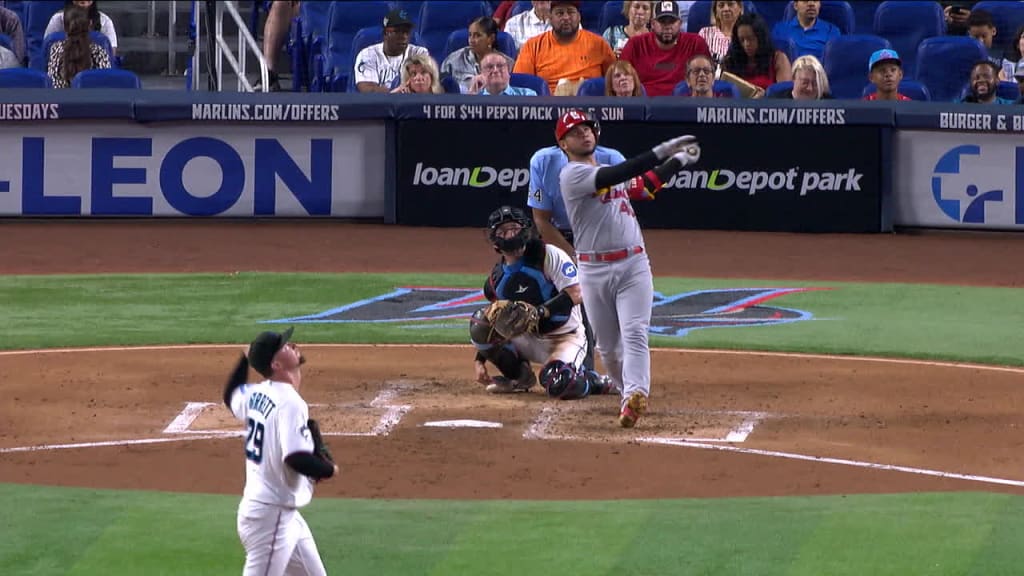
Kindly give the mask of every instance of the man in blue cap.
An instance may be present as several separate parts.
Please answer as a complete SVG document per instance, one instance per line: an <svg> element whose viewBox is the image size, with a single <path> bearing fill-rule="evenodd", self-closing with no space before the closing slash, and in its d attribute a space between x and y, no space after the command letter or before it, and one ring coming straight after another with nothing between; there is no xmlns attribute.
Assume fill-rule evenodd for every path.
<svg viewBox="0 0 1024 576"><path fill-rule="evenodd" d="M900 82L903 78L903 74L900 57L896 51L891 49L884 49L873 52L869 60L868 80L877 88L875 92L864 97L864 100L910 101L912 99L898 92Z"/></svg>

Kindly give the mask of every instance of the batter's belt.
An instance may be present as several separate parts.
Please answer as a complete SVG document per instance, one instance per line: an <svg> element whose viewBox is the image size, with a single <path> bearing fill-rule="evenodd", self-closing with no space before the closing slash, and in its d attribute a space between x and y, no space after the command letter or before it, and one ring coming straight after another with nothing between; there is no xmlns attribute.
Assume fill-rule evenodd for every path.
<svg viewBox="0 0 1024 576"><path fill-rule="evenodd" d="M644 252L644 247L639 245L615 251L603 252L589 252L591 253L581 252L577 253L578 260L582 262L612 262L625 259L630 256Z"/></svg>

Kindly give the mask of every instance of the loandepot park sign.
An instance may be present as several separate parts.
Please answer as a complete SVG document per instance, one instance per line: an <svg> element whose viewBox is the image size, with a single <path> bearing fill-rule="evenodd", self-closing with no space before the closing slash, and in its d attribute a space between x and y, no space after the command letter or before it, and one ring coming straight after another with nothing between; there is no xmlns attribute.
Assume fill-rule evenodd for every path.
<svg viewBox="0 0 1024 576"><path fill-rule="evenodd" d="M776 325L812 319L813 315L807 311L768 305L771 300L784 296L815 289L811 288L733 288L695 291L671 295L655 294L650 333L680 337L694 329ZM264 321L268 323L386 323L407 324L411 327L422 327L422 323L455 320L468 320L473 312L488 303L480 289L440 287L399 287L390 292L314 314Z"/></svg>

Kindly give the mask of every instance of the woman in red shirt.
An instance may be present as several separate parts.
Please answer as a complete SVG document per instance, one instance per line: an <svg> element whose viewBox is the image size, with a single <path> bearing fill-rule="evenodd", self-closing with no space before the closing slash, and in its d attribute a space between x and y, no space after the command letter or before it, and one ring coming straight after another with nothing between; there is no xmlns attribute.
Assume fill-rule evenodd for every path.
<svg viewBox="0 0 1024 576"><path fill-rule="evenodd" d="M790 61L785 53L776 49L771 41L767 25L762 17L753 13L745 13L739 16L733 29L733 37L723 63L724 70L742 78L748 82L764 89L773 83L793 80Z"/></svg>

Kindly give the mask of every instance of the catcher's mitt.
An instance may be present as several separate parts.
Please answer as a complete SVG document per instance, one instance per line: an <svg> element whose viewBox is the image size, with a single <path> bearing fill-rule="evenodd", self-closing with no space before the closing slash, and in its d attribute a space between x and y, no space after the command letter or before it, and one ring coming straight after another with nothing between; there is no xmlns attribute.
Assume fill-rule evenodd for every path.
<svg viewBox="0 0 1024 576"><path fill-rule="evenodd" d="M333 464L334 462L333 456L324 442L318 422L312 418L307 421L307 428L309 429L314 445L314 454L323 459Z"/></svg>
<svg viewBox="0 0 1024 576"><path fill-rule="evenodd" d="M494 330L504 338L509 339L519 336L525 333L537 333L540 317L540 312L536 306L522 301L499 300L488 306L487 317Z"/></svg>

